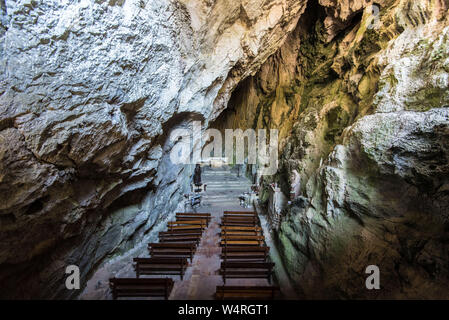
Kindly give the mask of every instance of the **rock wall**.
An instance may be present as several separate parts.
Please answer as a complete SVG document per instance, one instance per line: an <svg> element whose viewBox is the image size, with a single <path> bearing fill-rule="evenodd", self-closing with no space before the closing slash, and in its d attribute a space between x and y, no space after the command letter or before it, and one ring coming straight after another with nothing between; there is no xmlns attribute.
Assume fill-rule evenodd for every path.
<svg viewBox="0 0 449 320"><path fill-rule="evenodd" d="M290 277L305 298L448 298L448 204L449 200L448 165L449 106L448 85L448 0L378 0L379 15L373 21L369 1L296 0L164 0L158 1L136 0L0 0L0 261L1 298L70 298L79 293L64 289L65 267L71 263L80 266L83 284L102 263L127 251L151 233L152 229L178 206L188 183L191 167L172 165L168 156L174 144L167 140L172 130L187 126L194 120L204 120L204 126L225 127L279 128L282 153L279 174L264 182L277 181L288 196L291 171L296 170L301 175L300 195L284 214L277 241ZM366 265L373 264L380 266L382 291L367 291L364 286Z"/></svg>
<svg viewBox="0 0 449 320"><path fill-rule="evenodd" d="M230 1L220 0L19 0L1 0L0 19L0 278L2 298L69 298L79 293L64 288L65 267L72 263L80 267L83 284L100 264L130 248L148 234L157 223L174 210L181 200L190 175L188 166L173 166L167 157L173 145L167 139L172 129L188 125L191 120L204 120L205 126L225 108L231 92L241 79L256 71L263 62L278 49L295 26L305 7L306 1L286 0L257 1L253 0Z"/></svg>
<svg viewBox="0 0 449 320"><path fill-rule="evenodd" d="M378 1L379 14L373 19L373 9L364 1L321 1L310 1L295 30L276 54L269 58L257 74L244 80L233 93L228 107L214 124L223 128L230 127L272 128L280 130L282 154L278 174L265 182L261 195L262 202L267 201L267 184L276 180L282 187L286 196L290 192L289 178L294 169L301 174L301 194L284 213L282 225L276 235L285 266L299 293L306 298L448 298L449 262L449 144L449 96L448 1ZM376 265L380 268L381 290L366 290L367 265Z"/></svg>

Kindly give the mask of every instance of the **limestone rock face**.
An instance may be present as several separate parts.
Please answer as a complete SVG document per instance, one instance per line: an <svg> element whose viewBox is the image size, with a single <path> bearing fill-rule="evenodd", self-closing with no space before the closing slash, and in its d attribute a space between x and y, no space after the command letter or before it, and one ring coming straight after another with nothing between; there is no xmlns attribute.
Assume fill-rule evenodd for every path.
<svg viewBox="0 0 449 320"><path fill-rule="evenodd" d="M257 74L241 83L230 100L228 108L216 122L224 127L279 128L281 141L281 159L278 174L265 182L261 198L264 202L268 183L276 181L287 196L290 191L289 178L295 169L301 176L301 195L285 210L280 228L274 231L286 269L302 297L310 298L447 298L449 293L445 285L449 279L448 261L449 163L448 139L449 127L448 78L448 1L385 1L380 4L379 20L373 25L371 12L364 1L322 1L314 7L309 5L297 27L277 53L268 59ZM366 267L375 264L380 268L381 290L366 290Z"/></svg>
<svg viewBox="0 0 449 320"><path fill-rule="evenodd" d="M65 266L76 263L81 269L83 283L100 263L130 248L180 203L190 174L189 169L171 164L168 155L172 147L167 138L173 129L187 125L192 119L210 121L225 108L231 91L242 78L256 71L265 60L278 49L297 22L305 7L306 1L288 0L257 1L167 0L155 1L137 0L97 1L80 0L7 0L1 1L0 46L0 278L3 297L42 298L75 296L64 287ZM26 288L16 287L21 282Z"/></svg>
<svg viewBox="0 0 449 320"><path fill-rule="evenodd" d="M447 298L448 269L449 137L448 0L377 0L378 16L369 1L299 0L94 0L8 0L0 2L0 298L74 298L79 292L66 290L64 283L66 265L80 266L83 285L101 264L119 256L151 236L157 225L180 206L192 169L188 166L172 164L169 155L175 144L168 139L175 128L186 128L194 121L221 128L280 128L280 166L278 175L265 179L261 197L263 201L269 183L276 180L286 195L290 193L288 180L294 170L300 174L300 195L286 211L276 237L287 270L298 291L306 298ZM382 291L365 289L365 268L372 263L380 267Z"/></svg>
<svg viewBox="0 0 449 320"><path fill-rule="evenodd" d="M319 0L320 5L326 8L327 15L324 21L328 38L328 40L332 40L338 33L338 32L342 30L350 23L352 18L363 9L373 2L366 0L356 0L358 1L346 0L341 1L335 0Z"/></svg>

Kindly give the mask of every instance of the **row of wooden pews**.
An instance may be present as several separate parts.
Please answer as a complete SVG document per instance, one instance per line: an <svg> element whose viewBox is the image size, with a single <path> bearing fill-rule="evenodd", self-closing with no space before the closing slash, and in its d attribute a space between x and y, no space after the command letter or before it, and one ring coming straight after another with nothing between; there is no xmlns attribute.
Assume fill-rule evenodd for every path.
<svg viewBox="0 0 449 320"><path fill-rule="evenodd" d="M215 295L216 299L274 299L280 287L274 286L226 286L226 280L232 278L266 278L270 284L274 268L274 264L269 259L269 248L266 244L259 218L256 212L240 211L224 211L221 224L220 243L222 248L220 272L223 278L224 286L217 286Z"/></svg>
<svg viewBox="0 0 449 320"><path fill-rule="evenodd" d="M167 223L167 231L159 232L159 242L147 244L150 257L137 257L133 259L136 276L135 278L110 278L110 286L114 300L120 297L161 297L168 299L174 284L173 278L141 278L142 275L152 276L157 275L179 276L182 280L189 264L192 260L203 233L210 222L211 218L211 213L176 213L176 220Z"/></svg>

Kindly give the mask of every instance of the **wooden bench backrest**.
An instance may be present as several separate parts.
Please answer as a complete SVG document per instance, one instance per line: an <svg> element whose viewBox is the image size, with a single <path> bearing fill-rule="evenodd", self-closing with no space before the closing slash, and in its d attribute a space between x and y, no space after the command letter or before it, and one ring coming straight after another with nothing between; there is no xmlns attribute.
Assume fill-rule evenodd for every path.
<svg viewBox="0 0 449 320"><path fill-rule="evenodd" d="M184 249L189 249L193 250L197 247L193 244L187 243L149 243L148 246L150 248L165 248Z"/></svg>
<svg viewBox="0 0 449 320"><path fill-rule="evenodd" d="M260 246L264 244L265 243L261 240L221 240L221 245L224 246Z"/></svg>
<svg viewBox="0 0 449 320"><path fill-rule="evenodd" d="M142 286L146 285L151 286L162 285L169 284L167 285L172 285L174 284L173 279L169 278L111 278L109 283L115 286L122 285L142 285Z"/></svg>
<svg viewBox="0 0 449 320"><path fill-rule="evenodd" d="M224 217L223 216L222 221L257 221L259 220L257 216L247 216L249 217L243 216L235 216L231 217Z"/></svg>
<svg viewBox="0 0 449 320"><path fill-rule="evenodd" d="M227 247L223 248L222 252L224 253L227 252L264 252L268 253L270 248L271 247L266 246L252 247L242 246L244 247L235 246L231 246L233 247Z"/></svg>
<svg viewBox="0 0 449 320"><path fill-rule="evenodd" d="M201 240L201 236L195 235L180 235L182 236L174 235L176 236L170 235L166 235L168 236L160 236L159 238L159 242L161 243L177 241L178 242L192 242L190 241L198 242Z"/></svg>
<svg viewBox="0 0 449 320"><path fill-rule="evenodd" d="M195 235L200 236L202 235L202 231L201 230L197 230L193 229L195 230L179 230L165 231L159 232L160 237L161 236L172 235Z"/></svg>
<svg viewBox="0 0 449 320"><path fill-rule="evenodd" d="M172 289L174 284L173 279L169 278L109 278L109 284L112 291L114 301L118 297L137 297L158 296L162 296L168 299L169 294Z"/></svg>
<svg viewBox="0 0 449 320"><path fill-rule="evenodd" d="M187 215L198 216L202 216L211 217L211 213L197 213L181 212L177 212L176 215Z"/></svg>
<svg viewBox="0 0 449 320"><path fill-rule="evenodd" d="M224 215L257 215L257 213L253 211L224 211Z"/></svg>
<svg viewBox="0 0 449 320"><path fill-rule="evenodd" d="M265 237L262 235L223 235L222 238L222 240L265 240Z"/></svg>
<svg viewBox="0 0 449 320"><path fill-rule="evenodd" d="M172 238L181 237L192 237L201 238L202 236L202 234L200 233L167 233L163 232L165 233L159 233L159 237L174 237Z"/></svg>
<svg viewBox="0 0 449 320"><path fill-rule="evenodd" d="M221 227L233 226L238 227L255 227L259 224L256 222L233 222L226 221L221 223Z"/></svg>
<svg viewBox="0 0 449 320"><path fill-rule="evenodd" d="M233 224L242 224L242 226L246 224L250 225L257 226L257 225L259 221L254 219L237 219L239 220L233 219L222 219L221 221L222 225L229 225L231 226Z"/></svg>
<svg viewBox="0 0 449 320"><path fill-rule="evenodd" d="M200 220L205 223L211 222L209 221L212 219L204 217L199 218L201 217L184 216L176 216L176 221L179 222L194 220Z"/></svg>
<svg viewBox="0 0 449 320"><path fill-rule="evenodd" d="M241 230L245 231L250 230L258 231L262 231L262 228L258 226L221 226L221 230L223 231L228 230Z"/></svg>
<svg viewBox="0 0 449 320"><path fill-rule="evenodd" d="M167 264L184 265L188 265L188 262L186 258L162 258L158 257L142 258L138 257L133 259L134 263L147 264Z"/></svg>
<svg viewBox="0 0 449 320"><path fill-rule="evenodd" d="M206 226L207 225L201 224L199 225L183 225L179 226L175 225L168 225L168 231L173 231L178 230L176 231L187 230L204 230Z"/></svg>
<svg viewBox="0 0 449 320"><path fill-rule="evenodd" d="M176 217L177 219L180 218L198 219L202 219L209 220L211 219L211 216L197 215L181 214L177 214Z"/></svg>
<svg viewBox="0 0 449 320"><path fill-rule="evenodd" d="M168 222L168 225L178 226L185 225L206 225L207 223L207 221L203 219L204 220L188 220L176 221L172 221Z"/></svg>
<svg viewBox="0 0 449 320"><path fill-rule="evenodd" d="M244 269L249 269L247 268L253 269L257 268L258 269L267 269L271 270L275 265L275 263L271 262L236 262L225 261L221 262L221 268L225 268L227 269L231 268Z"/></svg>
<svg viewBox="0 0 449 320"><path fill-rule="evenodd" d="M262 235L261 232L257 231L222 231L220 234L221 237L228 235Z"/></svg>

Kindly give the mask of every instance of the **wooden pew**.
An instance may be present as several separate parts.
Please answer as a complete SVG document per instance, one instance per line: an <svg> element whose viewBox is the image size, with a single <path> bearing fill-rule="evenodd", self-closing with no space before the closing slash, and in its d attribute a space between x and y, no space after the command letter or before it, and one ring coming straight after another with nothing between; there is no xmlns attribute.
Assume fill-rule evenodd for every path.
<svg viewBox="0 0 449 320"><path fill-rule="evenodd" d="M176 235L181 235L198 236L202 236L202 231L200 230L184 230L180 229L182 230L163 231L159 232L159 236Z"/></svg>
<svg viewBox="0 0 449 320"><path fill-rule="evenodd" d="M259 231L238 231L240 230L234 231L225 231L227 230L220 232L220 236L223 237L227 235L261 235L263 234Z"/></svg>
<svg viewBox="0 0 449 320"><path fill-rule="evenodd" d="M251 261L259 261L266 262L269 255L269 247L265 246L231 246L229 247L225 246L222 250L220 257L225 261L230 260L234 261L238 260Z"/></svg>
<svg viewBox="0 0 449 320"><path fill-rule="evenodd" d="M176 230L204 230L207 226L205 220L188 220L186 221L172 221L168 222L167 226L169 231Z"/></svg>
<svg viewBox="0 0 449 320"><path fill-rule="evenodd" d="M265 237L262 235L232 235L226 234L221 237L221 240L225 241L240 240L250 240L259 241L263 243L265 241Z"/></svg>
<svg viewBox="0 0 449 320"><path fill-rule="evenodd" d="M220 245L223 246L260 246L264 245L264 240L254 240L248 239L250 240L238 239L223 239L220 241Z"/></svg>
<svg viewBox="0 0 449 320"><path fill-rule="evenodd" d="M231 215L223 215L222 219L259 219L258 215L246 215L235 214Z"/></svg>
<svg viewBox="0 0 449 320"><path fill-rule="evenodd" d="M198 216L211 217L211 213L207 213L193 212L177 212L176 215L187 215Z"/></svg>
<svg viewBox="0 0 449 320"><path fill-rule="evenodd" d="M222 232L233 231L255 231L262 232L262 228L259 226L221 226L220 228Z"/></svg>
<svg viewBox="0 0 449 320"><path fill-rule="evenodd" d="M188 263L186 258L164 258L153 257L149 258L133 258L136 275L137 279L142 275L179 275L181 280L182 280L186 270Z"/></svg>
<svg viewBox="0 0 449 320"><path fill-rule="evenodd" d="M175 243L177 242L171 243L166 242L164 243L149 243L148 246L149 254L153 257L167 257L190 258L190 261L192 261L194 253L195 253L196 245L191 243Z"/></svg>
<svg viewBox="0 0 449 320"><path fill-rule="evenodd" d="M250 221L259 222L259 220L258 216L224 216L226 217L222 217L222 221Z"/></svg>
<svg viewBox="0 0 449 320"><path fill-rule="evenodd" d="M272 300L275 298L276 292L280 292L280 288L277 286L217 286L216 288L215 299L220 300Z"/></svg>
<svg viewBox="0 0 449 320"><path fill-rule="evenodd" d="M246 225L251 226L255 226L259 225L259 220L255 218L248 218L250 219L244 218L243 219L237 218L223 218L221 221L222 225L240 225L244 226Z"/></svg>
<svg viewBox="0 0 449 320"><path fill-rule="evenodd" d="M206 220L207 226L210 222L211 218L211 214L209 213L176 213L176 219L177 221L188 220L198 220L198 219L202 220Z"/></svg>
<svg viewBox="0 0 449 320"><path fill-rule="evenodd" d="M109 281L113 299L115 300L120 297L163 297L166 299L168 299L174 284L173 280L170 278L163 278L159 279L151 278L110 278Z"/></svg>
<svg viewBox="0 0 449 320"><path fill-rule="evenodd" d="M239 215L258 216L257 215L257 213L253 211L224 211L224 216Z"/></svg>
<svg viewBox="0 0 449 320"><path fill-rule="evenodd" d="M259 220L255 218L249 217L251 218L227 218L223 217L221 220L221 225L224 226L234 226L232 225L239 226L259 226Z"/></svg>
<svg viewBox="0 0 449 320"><path fill-rule="evenodd" d="M193 220L194 221L200 221L205 224L206 228L209 224L209 220L205 218L201 218L195 217L197 218L189 217L178 217L177 215L176 220L176 222L182 223L183 222L188 222Z"/></svg>
<svg viewBox="0 0 449 320"><path fill-rule="evenodd" d="M226 279L233 278L267 278L268 282L271 283L271 278L273 270L275 264L271 262L236 262L222 261L220 269L220 273L223 278L223 282L226 283Z"/></svg>
<svg viewBox="0 0 449 320"><path fill-rule="evenodd" d="M202 228L205 228L207 223L206 219L185 219L187 220L183 220L171 221L167 223L170 225L180 225L178 226L187 225L200 225L204 227Z"/></svg>
<svg viewBox="0 0 449 320"><path fill-rule="evenodd" d="M255 227L259 225L255 222L247 221L222 221L222 222L219 227L228 226L245 227Z"/></svg>
<svg viewBox="0 0 449 320"><path fill-rule="evenodd" d="M254 215L250 214L251 215L241 214L225 214L221 217L224 218L233 219L258 219L258 215Z"/></svg>
<svg viewBox="0 0 449 320"><path fill-rule="evenodd" d="M167 235L159 235L159 239L160 243L171 242L192 243L196 245L198 245L201 239L201 235L192 235L186 234L188 235L182 234L171 234Z"/></svg>

